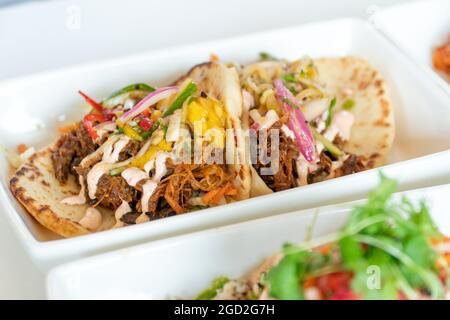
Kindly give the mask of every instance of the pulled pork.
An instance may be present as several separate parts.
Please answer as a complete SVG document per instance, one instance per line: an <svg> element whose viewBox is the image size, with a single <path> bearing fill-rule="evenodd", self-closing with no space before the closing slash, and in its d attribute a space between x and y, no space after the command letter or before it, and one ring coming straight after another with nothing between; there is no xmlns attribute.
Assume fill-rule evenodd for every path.
<svg viewBox="0 0 450 320"><path fill-rule="evenodd" d="M80 163L82 159L96 150L97 146L92 140L83 125L78 124L77 127L70 132L61 136L59 140L57 141L56 146L52 154L52 160L56 177L60 183L66 182L70 173L75 174L74 167Z"/></svg>
<svg viewBox="0 0 450 320"><path fill-rule="evenodd" d="M275 129L279 129L279 156L274 154L274 158L279 158L278 169L275 163L262 164L259 155L257 159L257 163L253 166L259 174L261 174L261 168L272 168L274 175L260 175L261 177L268 187L274 191L279 191L289 189L296 186L295 182L297 177L295 162L299 155L299 153L293 140L285 135L281 128L283 124L282 120L275 123L268 131L267 144L267 150L259 150L266 153L269 159L272 158L270 130ZM258 138L258 146L264 145Z"/></svg>
<svg viewBox="0 0 450 320"><path fill-rule="evenodd" d="M207 192L222 187L231 181L233 177L226 172L226 165L212 164L174 164L171 159L167 159L167 167L173 172L163 180L162 180L151 197L149 203L149 207L146 211L151 219L167 216L173 214L179 214L187 212L191 207L189 201L194 195L198 195L201 192ZM138 202L138 211L144 211L140 206Z"/></svg>
<svg viewBox="0 0 450 320"><path fill-rule="evenodd" d="M121 205L122 201L125 201L131 204L135 203L138 199L138 193L136 189L128 185L128 183L120 176L111 176L104 174L100 179L97 186L96 197L96 202L105 207L110 209L115 210Z"/></svg>

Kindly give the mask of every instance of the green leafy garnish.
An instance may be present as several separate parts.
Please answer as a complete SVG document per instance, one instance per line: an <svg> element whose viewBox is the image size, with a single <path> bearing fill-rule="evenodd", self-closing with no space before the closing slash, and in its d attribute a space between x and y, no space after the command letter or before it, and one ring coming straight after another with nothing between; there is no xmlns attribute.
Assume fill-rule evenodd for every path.
<svg viewBox="0 0 450 320"><path fill-rule="evenodd" d="M368 195L368 202L353 209L345 227L340 231L301 245L286 245L283 251L284 255L279 264L270 270L265 279L265 283L270 287L270 296L280 299L304 299L303 283L309 277L332 273L341 270L353 275L350 281L352 292L362 299L397 299L400 291L408 298L416 298L420 292L426 292L434 299L442 299L444 295L444 287L436 267L438 256L429 242L430 237L435 239L441 236L433 223L425 203L416 206L404 198L399 200L391 198L397 187L396 182L380 174L380 185ZM337 253L341 260L332 259L311 249L330 243L334 244L334 257Z"/></svg>
<svg viewBox="0 0 450 320"><path fill-rule="evenodd" d="M336 104L336 97L334 97L330 102L328 109L328 112L327 117L325 121L325 124L327 128L331 125L333 114L334 109Z"/></svg>
<svg viewBox="0 0 450 320"><path fill-rule="evenodd" d="M213 281L210 287L201 292L195 299L196 300L211 300L217 295L217 291L223 288L227 282L228 283L230 281L229 278L225 277L220 277L213 280Z"/></svg>
<svg viewBox="0 0 450 320"><path fill-rule="evenodd" d="M284 81L284 82L291 83L296 83L297 81L297 80L294 74L290 73L283 75L282 78Z"/></svg>
<svg viewBox="0 0 450 320"><path fill-rule="evenodd" d="M259 54L260 60L264 61L271 60L278 60L277 58L270 54L266 52L260 52Z"/></svg>
<svg viewBox="0 0 450 320"><path fill-rule="evenodd" d="M350 99L346 100L342 105L342 109L344 110L348 110L346 111L353 109L355 105L355 101L353 99Z"/></svg>

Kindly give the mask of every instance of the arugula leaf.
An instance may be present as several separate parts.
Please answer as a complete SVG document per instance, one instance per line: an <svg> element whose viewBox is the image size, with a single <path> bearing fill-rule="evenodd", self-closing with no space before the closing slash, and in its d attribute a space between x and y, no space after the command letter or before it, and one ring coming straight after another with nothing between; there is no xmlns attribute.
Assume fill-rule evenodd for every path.
<svg viewBox="0 0 450 320"><path fill-rule="evenodd" d="M328 128L331 124L333 115L333 111L335 107L336 103L336 97L334 97L331 101L328 108L328 112L327 117L325 121L326 128L327 126Z"/></svg>

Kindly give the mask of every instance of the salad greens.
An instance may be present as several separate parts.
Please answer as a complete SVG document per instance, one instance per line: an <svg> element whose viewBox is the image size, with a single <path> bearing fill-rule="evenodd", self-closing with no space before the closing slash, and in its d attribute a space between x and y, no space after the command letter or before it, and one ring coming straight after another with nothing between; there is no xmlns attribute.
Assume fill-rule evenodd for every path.
<svg viewBox="0 0 450 320"><path fill-rule="evenodd" d="M213 299L216 295L218 290L222 289L225 285L227 283L231 280L226 277L220 277L213 280L213 281L209 288L206 289L199 294L195 299L196 300L209 300Z"/></svg>
<svg viewBox="0 0 450 320"><path fill-rule="evenodd" d="M354 208L345 226L341 231L302 245L286 245L283 250L284 256L280 263L271 270L264 279L265 284L269 285L271 296L280 299L303 299L305 294L303 283L317 271L329 267L333 270L341 270L351 275L350 286L353 293L363 299L398 299L400 291L406 298L416 299L419 292L423 292L435 299L442 299L444 295L444 287L440 279L436 263L438 256L430 244L430 239L441 240L442 236L433 224L426 205L423 201L417 208L406 198L397 201L392 199L397 183L380 174L381 182L377 189L370 193L367 203ZM326 255L311 249L324 245L331 246L330 252ZM379 276L379 283L373 283L374 287L370 285L371 272L376 272ZM340 257L339 261L331 261L336 254Z"/></svg>

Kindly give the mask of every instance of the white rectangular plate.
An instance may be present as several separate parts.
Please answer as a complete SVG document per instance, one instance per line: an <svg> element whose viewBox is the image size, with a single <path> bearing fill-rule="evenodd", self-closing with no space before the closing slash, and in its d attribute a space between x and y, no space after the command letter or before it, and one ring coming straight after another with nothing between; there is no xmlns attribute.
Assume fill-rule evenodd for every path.
<svg viewBox="0 0 450 320"><path fill-rule="evenodd" d="M361 202L337 205L284 214L174 238L155 242L117 251L71 263L57 268L50 272L47 279L47 294L50 299L148 299L193 298L210 284L212 280L219 276L238 278L249 272L267 257L277 252L285 242L299 243L304 240L316 214L313 231L313 237L318 237L337 230L343 226L353 206ZM427 189L411 191L405 194L415 203L424 198L428 201L433 219L444 234L450 234L450 218L447 200L450 190L450 185L446 185Z"/></svg>
<svg viewBox="0 0 450 320"><path fill-rule="evenodd" d="M450 94L450 84L435 71L432 64L432 53L435 48L444 44L450 36L450 1L446 0L426 0L424 1L415 1L411 3L403 4L382 10L375 15L373 21L376 27L383 31L387 36L428 73L431 78L445 88Z"/></svg>
<svg viewBox="0 0 450 320"><path fill-rule="evenodd" d="M378 69L387 82L395 112L397 133L390 159L391 164L384 167L385 174L399 179L401 190L450 182L450 139L450 110L448 106L450 98L442 89L426 79L422 70L418 69L381 35L362 20L348 19L307 25L167 50L67 68L6 82L0 84L0 99L5 106L0 121L0 140L12 148L21 142L30 145L43 146L56 138L57 118L64 113L69 118L76 119L81 116L80 99L76 93L81 88L95 97L102 97L119 87L135 82L148 82L156 85L169 83L194 65L208 59L211 52L215 52L225 61L237 61L244 63L257 59L259 51L267 51L277 56L293 59L308 55L315 57L354 55L364 57ZM6 214L10 219L16 232L33 259L44 270L61 262L137 243L285 212L363 198L377 182L377 170L371 170L345 177L282 192L267 196L138 225L71 239L54 240L55 236L38 225L15 200L8 190L9 171L6 161L0 156L0 172L1 178L0 199L6 206Z"/></svg>

